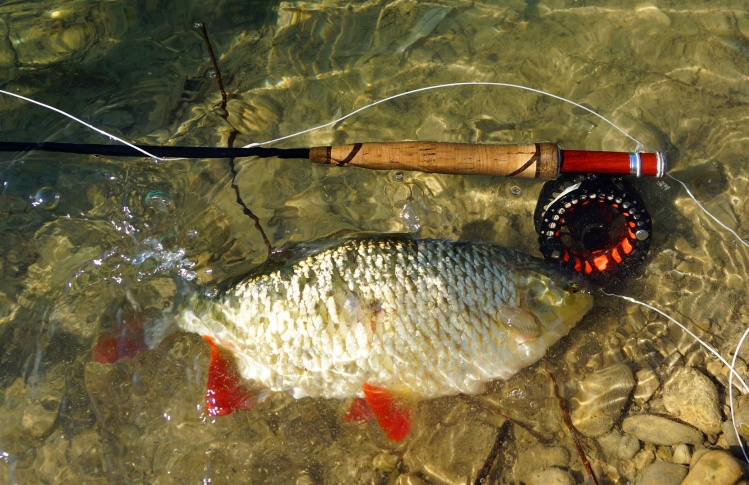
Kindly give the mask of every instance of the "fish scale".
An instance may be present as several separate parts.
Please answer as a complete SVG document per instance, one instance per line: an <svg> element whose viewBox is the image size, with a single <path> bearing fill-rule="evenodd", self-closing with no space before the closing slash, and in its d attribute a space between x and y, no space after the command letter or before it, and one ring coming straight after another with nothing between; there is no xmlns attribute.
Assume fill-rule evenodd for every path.
<svg viewBox="0 0 749 485"><path fill-rule="evenodd" d="M541 358L549 346L568 333L593 304L591 295L571 291L568 280L544 265L542 261L496 245L435 240L415 240L395 237L350 239L330 248L330 244L302 259L266 273L249 277L215 299L195 294L177 323L185 330L198 333L234 353L241 376L273 391L287 391L296 397L311 396L333 398L363 397L362 386L366 384L422 398L480 392L489 380L508 377Z"/></svg>

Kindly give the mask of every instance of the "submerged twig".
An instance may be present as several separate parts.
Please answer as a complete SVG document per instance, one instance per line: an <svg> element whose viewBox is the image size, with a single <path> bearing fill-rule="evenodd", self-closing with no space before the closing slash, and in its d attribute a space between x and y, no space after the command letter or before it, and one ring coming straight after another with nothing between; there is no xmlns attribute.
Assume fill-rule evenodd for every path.
<svg viewBox="0 0 749 485"><path fill-rule="evenodd" d="M212 48L205 26L203 22L196 22L195 26L201 33L208 51L209 56L212 62L217 82L222 98L221 110L225 112L228 97L226 92L225 92L220 72L215 55Z"/></svg>
<svg viewBox="0 0 749 485"><path fill-rule="evenodd" d="M259 232L268 250L267 258L272 255L274 248L261 225L260 220L249 208L243 200L240 193L239 187L236 182L238 174L235 164L235 157L229 158L229 166L232 177L231 182L231 187L235 191L237 203L242 207L243 213L254 221L255 227ZM228 114L226 110L227 97L218 66L205 26L202 22L196 22L194 26L201 31L205 43L216 74L216 80L222 96L222 100L220 116L228 121ZM235 139L238 133L234 128L228 138L228 148L232 148Z"/></svg>
<svg viewBox="0 0 749 485"><path fill-rule="evenodd" d="M510 420L506 420L497 431L497 435L493 446L482 467L479 471L474 482L474 485L481 485L487 482L490 473L497 459L502 444L506 439L512 423Z"/></svg>
<svg viewBox="0 0 749 485"><path fill-rule="evenodd" d="M580 442L578 438L578 432L573 424L568 410L559 392L559 389L557 381L552 372L545 366L545 371L549 376L553 385L553 389L554 395L558 401L563 416L563 420L569 431L573 443L577 450L584 467L590 478L593 484L598 485L598 482Z"/></svg>

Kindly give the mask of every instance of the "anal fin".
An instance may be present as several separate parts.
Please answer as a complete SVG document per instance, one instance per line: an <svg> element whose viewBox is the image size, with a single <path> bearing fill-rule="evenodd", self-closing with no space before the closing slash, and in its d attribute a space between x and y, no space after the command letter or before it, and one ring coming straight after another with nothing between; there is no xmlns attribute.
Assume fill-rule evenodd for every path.
<svg viewBox="0 0 749 485"><path fill-rule="evenodd" d="M364 398L369 408L376 418L379 425L389 439L395 441L401 441L410 433L412 422L410 405L405 399L398 397L390 391L364 383L362 387L365 396Z"/></svg>
<svg viewBox="0 0 749 485"><path fill-rule="evenodd" d="M204 340L211 346L211 360L209 368L205 394L206 400L206 408L209 415L214 416L222 416L227 415L238 409L251 409L258 401L258 394L247 387L240 376L233 358L229 352L216 345L210 337L203 336Z"/></svg>

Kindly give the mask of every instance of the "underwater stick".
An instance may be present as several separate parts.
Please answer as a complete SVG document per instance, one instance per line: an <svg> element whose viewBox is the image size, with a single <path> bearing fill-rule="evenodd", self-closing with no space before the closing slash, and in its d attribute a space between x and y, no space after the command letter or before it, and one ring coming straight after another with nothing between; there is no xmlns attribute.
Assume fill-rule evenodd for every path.
<svg viewBox="0 0 749 485"><path fill-rule="evenodd" d="M307 159L315 163L332 165L341 167L348 166L380 170L411 170L424 172L469 175L514 176L533 178L555 178L561 173L598 173L644 175L660 177L666 172L666 161L663 152L650 153L562 150L557 144L543 143L519 145L502 145L411 141L405 142L378 142L306 148L269 148L257 146L238 148L160 146L139 145L129 146L94 144L74 144L50 142L0 142L0 151L41 151L128 157L143 157L145 151L157 157L210 158L254 157L292 159Z"/></svg>

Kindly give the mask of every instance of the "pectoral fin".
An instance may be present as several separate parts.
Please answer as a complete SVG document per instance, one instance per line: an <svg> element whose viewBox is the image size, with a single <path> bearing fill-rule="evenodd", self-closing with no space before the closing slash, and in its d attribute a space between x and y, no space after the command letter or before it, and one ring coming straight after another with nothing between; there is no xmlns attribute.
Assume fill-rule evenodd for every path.
<svg viewBox="0 0 749 485"><path fill-rule="evenodd" d="M365 396L364 399L369 408L376 418L379 425L389 439L395 441L402 441L410 432L412 422L410 404L404 399L396 396L390 391L370 385L365 383L362 388Z"/></svg>
<svg viewBox="0 0 749 485"><path fill-rule="evenodd" d="M211 347L211 360L208 371L208 376L205 395L206 399L206 408L209 415L214 416L222 416L227 415L238 409L251 409L258 401L258 393L246 386L239 374L233 358L229 352L216 345L210 337L202 337Z"/></svg>
<svg viewBox="0 0 749 485"><path fill-rule="evenodd" d="M143 329L140 324L138 315L124 313L119 311L116 321L112 327L102 331L96 344L92 352L92 356L95 361L102 364L112 364L121 360L131 360L147 348L144 338Z"/></svg>

